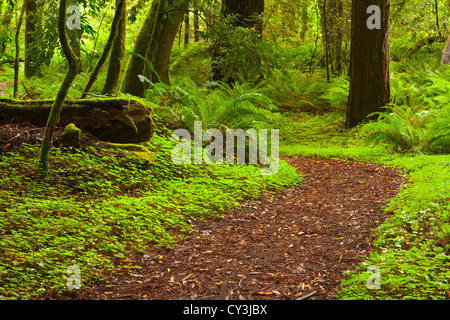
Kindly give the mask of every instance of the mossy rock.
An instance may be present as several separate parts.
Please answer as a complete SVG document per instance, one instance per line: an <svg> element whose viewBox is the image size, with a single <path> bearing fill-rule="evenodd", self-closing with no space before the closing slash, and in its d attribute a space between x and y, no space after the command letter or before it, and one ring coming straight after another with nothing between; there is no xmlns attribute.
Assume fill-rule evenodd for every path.
<svg viewBox="0 0 450 320"><path fill-rule="evenodd" d="M77 148L81 148L81 141L82 137L81 130L78 128L72 123L65 127L65 129L60 138L61 142L61 147L65 148L68 147Z"/></svg>

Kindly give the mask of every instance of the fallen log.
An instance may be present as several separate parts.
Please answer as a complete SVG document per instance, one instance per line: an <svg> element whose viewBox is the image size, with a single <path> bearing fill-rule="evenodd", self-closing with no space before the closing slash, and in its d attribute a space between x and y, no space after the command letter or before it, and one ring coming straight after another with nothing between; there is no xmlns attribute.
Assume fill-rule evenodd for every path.
<svg viewBox="0 0 450 320"><path fill-rule="evenodd" d="M114 98L112 99L70 99L65 102L59 123L63 127L71 123L84 130L92 134L101 140L116 143L134 143L149 141L153 135L154 129L154 124L151 117L152 112L151 108L133 99L122 99ZM25 101L10 99L0 99L0 124L13 123L28 122L33 125L38 126L45 127L53 101L51 100L29 100Z"/></svg>
<svg viewBox="0 0 450 320"><path fill-rule="evenodd" d="M445 42L445 39L439 36L430 36L432 37L425 38L420 40L416 43L409 49L405 52L401 58L401 60L407 59L414 55L416 53L424 46L433 44L435 42Z"/></svg>

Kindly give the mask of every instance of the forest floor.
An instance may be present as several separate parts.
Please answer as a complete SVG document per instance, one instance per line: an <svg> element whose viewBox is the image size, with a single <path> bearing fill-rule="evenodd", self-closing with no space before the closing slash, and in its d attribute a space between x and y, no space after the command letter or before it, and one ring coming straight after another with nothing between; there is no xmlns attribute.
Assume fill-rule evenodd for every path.
<svg viewBox="0 0 450 320"><path fill-rule="evenodd" d="M408 182L394 169L381 166L383 165L297 157L285 159L305 176L303 184L244 205L237 209L224 212L224 218L200 223L171 250L163 251L151 248L143 255L128 257L139 268L135 271L111 277L102 283L79 294L78 299L125 300L147 299L152 300L233 300L294 299L332 300L347 270L352 270L368 256L375 230L388 217L382 210L385 200L395 196L401 185Z"/></svg>

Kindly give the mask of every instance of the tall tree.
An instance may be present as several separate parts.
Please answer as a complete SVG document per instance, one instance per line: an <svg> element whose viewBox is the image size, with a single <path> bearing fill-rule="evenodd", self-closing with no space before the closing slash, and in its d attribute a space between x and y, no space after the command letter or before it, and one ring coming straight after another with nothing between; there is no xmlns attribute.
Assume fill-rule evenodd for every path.
<svg viewBox="0 0 450 320"><path fill-rule="evenodd" d="M126 51L126 39L127 17L127 8L126 3L123 7L118 27L117 37L115 38L111 52L107 75L103 89L103 93L111 95L117 94L121 72ZM118 1L121 0L116 0L116 6Z"/></svg>
<svg viewBox="0 0 450 320"><path fill-rule="evenodd" d="M198 42L200 40L199 31L199 12L198 8L197 1L193 1L193 11L194 17L193 15L194 22L193 20L194 34L194 42Z"/></svg>
<svg viewBox="0 0 450 320"><path fill-rule="evenodd" d="M19 19L17 24L15 38L15 49L14 70L14 86L13 97L16 99L18 95L19 69L20 46L20 32L22 24L25 11L25 3L23 3Z"/></svg>
<svg viewBox="0 0 450 320"><path fill-rule="evenodd" d="M185 0L154 0L151 8L145 20L137 37L133 53L128 63L121 89L122 92L131 94L137 96L143 97L147 86L141 80L140 76L144 75L148 79L155 83L160 81L170 85L169 70L169 61L175 39L181 23L186 12L189 1Z"/></svg>
<svg viewBox="0 0 450 320"><path fill-rule="evenodd" d="M25 4L26 6L25 33L25 77L29 78L40 73L39 52L39 34L38 36L39 15L40 5L39 0L26 0Z"/></svg>
<svg viewBox="0 0 450 320"><path fill-rule="evenodd" d="M350 127L354 127L366 119L368 115L374 112L382 111L382 107L386 106L390 101L389 35L389 14L390 4L389 0L353 0L352 5L351 55L350 60L350 89L348 102L346 126Z"/></svg>
<svg viewBox="0 0 450 320"><path fill-rule="evenodd" d="M58 31L61 48L68 63L68 70L57 94L49 115L43 138L40 154L37 173L41 178L45 178L47 176L49 167L49 155L54 131L56 126L59 121L64 101L66 98L70 87L77 75L80 63L78 58L74 53L70 45L66 31L67 5L67 0L60 0L58 22Z"/></svg>
<svg viewBox="0 0 450 320"><path fill-rule="evenodd" d="M154 83L161 82L169 85L171 84L169 70L170 57L172 52L174 42L181 23L185 14L188 9L189 1L181 1L168 0L165 10L165 13L162 17L160 31L152 40L147 56L147 60L152 62L153 70L148 69L148 63L144 70L144 75Z"/></svg>
<svg viewBox="0 0 450 320"><path fill-rule="evenodd" d="M110 33L106 44L103 50L102 54L97 62L93 72L92 72L89 80L82 94L81 98L86 98L92 86L96 80L99 73L110 53L115 40L118 35L119 24L122 17L122 12L126 4L126 0L117 0L117 3L114 18L111 27Z"/></svg>
<svg viewBox="0 0 450 320"><path fill-rule="evenodd" d="M164 11L165 4L165 0L154 0L137 36L132 54L129 59L120 90L124 93L128 93L137 96L143 96L145 91L144 85L139 76L143 74L149 49L149 42L151 42L155 32L159 33L160 23L159 26L156 22L161 20L162 15Z"/></svg>

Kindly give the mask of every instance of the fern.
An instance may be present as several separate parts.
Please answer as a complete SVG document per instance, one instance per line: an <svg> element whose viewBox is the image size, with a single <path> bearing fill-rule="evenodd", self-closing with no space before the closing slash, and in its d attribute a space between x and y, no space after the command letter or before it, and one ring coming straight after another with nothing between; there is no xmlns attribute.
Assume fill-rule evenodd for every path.
<svg viewBox="0 0 450 320"><path fill-rule="evenodd" d="M428 110L424 110L424 106L417 107L417 105L413 108L403 105L399 106L392 104L387 108L390 113L377 113L379 120L368 124L364 126L364 131L369 133L368 140L369 143L377 144L385 142L389 142L399 151L413 151L418 154L427 153L450 153L450 107L439 109L435 108Z"/></svg>
<svg viewBox="0 0 450 320"><path fill-rule="evenodd" d="M183 126L193 133L195 121L202 121L204 129L214 128L224 130L230 128L246 130L255 126L257 122L266 122L276 118L277 114L273 112L277 110L268 97L260 93L255 92L251 93L241 93L242 88L234 90L230 87L225 87L220 83L220 89L212 91L205 89L200 89L191 83L189 92L177 86L169 86L158 83L147 93L147 99L153 102L159 100L157 108L163 115L167 121L173 121L172 126Z"/></svg>

